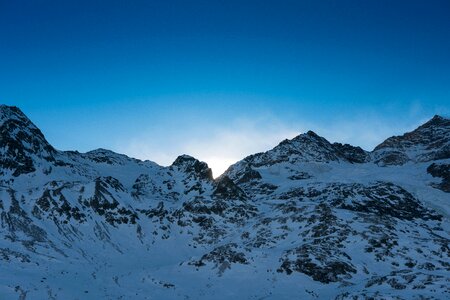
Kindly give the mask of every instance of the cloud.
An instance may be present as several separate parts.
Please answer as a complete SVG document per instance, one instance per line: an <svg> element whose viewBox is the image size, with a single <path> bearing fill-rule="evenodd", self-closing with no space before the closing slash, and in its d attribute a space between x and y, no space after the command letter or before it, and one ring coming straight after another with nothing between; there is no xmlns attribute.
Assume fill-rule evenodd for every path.
<svg viewBox="0 0 450 300"><path fill-rule="evenodd" d="M170 140L159 137L142 136L130 139L129 141L121 142L119 146L115 147L118 151L137 158L144 159L149 159L163 165L170 165L179 154L188 154L208 163L213 170L215 176L222 174L230 165L244 158L245 156L270 149L277 145L282 140L288 138L292 138L304 130L302 129L298 130L291 128L274 118L262 118L257 120L253 120L239 119L234 121L225 128L218 127L205 129L190 130L188 136L180 136L175 139Z"/></svg>
<svg viewBox="0 0 450 300"><path fill-rule="evenodd" d="M218 126L214 127L189 129L187 134L173 133L173 135L158 135L154 133L150 133L132 138L127 141L121 141L115 150L136 158L152 160L162 165L170 165L180 154L188 154L208 163L213 170L214 176L220 175L232 164L251 154L269 150L286 138L292 138L311 129L331 142L340 142L360 146L366 150L371 150L388 137L409 131L420 125L417 121L412 123L380 117L375 114L367 114L363 116L355 116L351 119L334 119L324 124L320 124L309 121L289 123L273 116L266 116L253 119L237 119L223 127Z"/></svg>
<svg viewBox="0 0 450 300"><path fill-rule="evenodd" d="M279 122L278 120L272 118L258 121L240 120L236 121L228 127L214 130L208 139L204 140L200 139L194 139L189 141L185 146L186 151L195 155L208 163L212 167L214 174L218 175L222 173L232 164L251 154L271 149L281 141L287 138L292 138L304 130L297 130Z"/></svg>
<svg viewBox="0 0 450 300"><path fill-rule="evenodd" d="M420 103L414 103L409 112L402 113L394 115L383 115L373 112L367 112L364 114L356 114L350 118L337 118L326 124L321 124L317 126L317 133L325 137L331 142L347 143L355 146L359 146L368 151L372 151L376 146L391 136L400 135L413 130L430 119L432 116L426 116L424 113L420 113ZM414 113L414 117L410 116Z"/></svg>

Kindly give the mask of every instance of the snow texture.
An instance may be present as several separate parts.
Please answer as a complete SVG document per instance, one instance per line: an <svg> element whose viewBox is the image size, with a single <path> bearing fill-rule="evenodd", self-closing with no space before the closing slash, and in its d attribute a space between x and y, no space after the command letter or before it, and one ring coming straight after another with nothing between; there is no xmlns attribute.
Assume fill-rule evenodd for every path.
<svg viewBox="0 0 450 300"><path fill-rule="evenodd" d="M181 155L167 168L150 161L141 161L102 148L85 153L55 150L46 140L43 134L18 108L0 105L0 299L228 299L233 297L237 299L450 299L449 224L450 120L437 116L415 130L402 136L389 138L369 153L355 146L331 143L311 131L281 143L272 150L247 157L233 165L220 178L214 179L207 164L187 155Z"/></svg>

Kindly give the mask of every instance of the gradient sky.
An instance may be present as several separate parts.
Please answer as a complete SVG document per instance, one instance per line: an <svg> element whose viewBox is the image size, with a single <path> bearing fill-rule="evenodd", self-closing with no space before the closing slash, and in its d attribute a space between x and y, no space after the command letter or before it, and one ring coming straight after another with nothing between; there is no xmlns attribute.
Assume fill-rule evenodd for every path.
<svg viewBox="0 0 450 300"><path fill-rule="evenodd" d="M280 141L311 129L332 141L348 142L370 150L388 136L412 129L435 114L450 115L450 0L296 1L213 1L94 1L0 0L0 103L19 106L42 130L50 142L59 149L86 151L101 147L168 165L181 153L190 154L209 163L217 176L230 164L251 153L269 149Z"/></svg>

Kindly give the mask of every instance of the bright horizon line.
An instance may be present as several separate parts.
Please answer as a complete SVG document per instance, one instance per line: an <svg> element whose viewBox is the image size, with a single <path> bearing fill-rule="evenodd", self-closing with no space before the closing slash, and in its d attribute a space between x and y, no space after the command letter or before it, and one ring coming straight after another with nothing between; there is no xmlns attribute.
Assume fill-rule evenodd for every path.
<svg viewBox="0 0 450 300"><path fill-rule="evenodd" d="M359 147L368 152L372 152L374 148L388 138L393 136L400 135L411 131L430 120L433 117L425 118L427 119L422 118L414 125L398 130L397 133L389 134L385 135L381 140L371 147L372 150L368 150L367 148L357 144L345 141L340 141L317 132L317 130L308 129L304 129L296 133L293 131L285 132L271 136L268 142L263 145L259 145L254 150L244 151L239 155L224 156L216 155L208 156L206 157L200 153L193 153L194 151L181 151L177 154L173 155L168 155L163 159L157 157L157 154L153 159L151 156L151 150L147 155L144 150L140 154L133 149L133 147L125 148L119 148L112 146L102 146L86 151L80 151L77 149L73 149L61 150L57 147L54 147L61 151L78 151L81 153L85 153L101 149L110 151L143 161L150 161L164 167L168 167L172 165L176 158L182 155L188 155L203 162L207 163L208 167L212 170L214 178L218 178L231 166L247 157L247 156L263 152L269 151L286 139L290 140L311 130L331 143L336 143L349 144L356 147ZM442 117L449 118L444 114L437 114Z"/></svg>
<svg viewBox="0 0 450 300"><path fill-rule="evenodd" d="M52 113L45 110L39 115L24 113L44 134L49 143L62 151L77 151L84 153L100 149L104 149L133 158L151 161L161 166L170 166L178 156L185 154L207 163L212 170L215 178L219 177L233 164L252 154L268 151L276 146L285 139L291 139L310 130L325 138L331 143L337 142L359 147L369 152L389 137L400 135L413 130L431 119L433 115L438 115L448 118L446 112L433 113L413 110L402 119L394 119L383 114L367 114L363 116L331 120L324 122L318 120L289 122L274 115L254 116L250 118L236 118L215 127L196 122L192 123L187 123L182 132L172 131L161 125L156 126L156 130L149 131L145 124L137 121L128 123L126 127L120 122L112 124L107 123L107 132L96 132L92 125L92 116L79 122L77 114L69 113L63 126L57 126L61 121L47 117ZM97 119L101 120L99 124L103 126L102 120L109 114L99 114ZM11 105L18 107L23 112L19 105Z"/></svg>

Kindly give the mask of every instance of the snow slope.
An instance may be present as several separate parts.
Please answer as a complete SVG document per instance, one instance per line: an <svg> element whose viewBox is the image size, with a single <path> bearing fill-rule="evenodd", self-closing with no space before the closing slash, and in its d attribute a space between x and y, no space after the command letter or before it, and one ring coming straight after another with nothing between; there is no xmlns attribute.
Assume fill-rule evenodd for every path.
<svg viewBox="0 0 450 300"><path fill-rule="evenodd" d="M187 155L182 155L168 168L149 161L140 161L102 148L86 153L58 151L51 146L40 131L18 108L0 105L0 299L228 299L232 297L239 299L447 299L450 295L449 226L450 120L437 116L411 133L387 139L370 153L352 145L332 144L312 131L282 142L272 150L252 155L231 166L222 176L215 180L207 164Z"/></svg>

